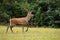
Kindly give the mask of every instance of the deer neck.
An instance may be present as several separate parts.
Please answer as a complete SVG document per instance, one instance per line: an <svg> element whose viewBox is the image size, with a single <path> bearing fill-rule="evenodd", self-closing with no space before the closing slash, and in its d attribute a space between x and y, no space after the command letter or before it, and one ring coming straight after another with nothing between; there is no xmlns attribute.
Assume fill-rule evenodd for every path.
<svg viewBox="0 0 60 40"><path fill-rule="evenodd" d="M27 15L26 18L28 21L30 20L31 16L29 15Z"/></svg>

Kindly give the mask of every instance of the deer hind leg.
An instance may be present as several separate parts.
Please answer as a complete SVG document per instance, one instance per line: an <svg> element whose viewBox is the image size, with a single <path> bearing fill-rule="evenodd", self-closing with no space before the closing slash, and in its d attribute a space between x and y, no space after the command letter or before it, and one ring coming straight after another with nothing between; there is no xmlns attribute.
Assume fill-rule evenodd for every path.
<svg viewBox="0 0 60 40"><path fill-rule="evenodd" d="M6 34L8 32L9 26L8 26L6 30Z"/></svg>
<svg viewBox="0 0 60 40"><path fill-rule="evenodd" d="M14 27L11 25L9 25L6 30L6 32L7 34L9 27L12 33L13 32L12 28Z"/></svg>
<svg viewBox="0 0 60 40"><path fill-rule="evenodd" d="M10 27L11 32L13 32L12 27L13 29L13 25L11 26Z"/></svg>

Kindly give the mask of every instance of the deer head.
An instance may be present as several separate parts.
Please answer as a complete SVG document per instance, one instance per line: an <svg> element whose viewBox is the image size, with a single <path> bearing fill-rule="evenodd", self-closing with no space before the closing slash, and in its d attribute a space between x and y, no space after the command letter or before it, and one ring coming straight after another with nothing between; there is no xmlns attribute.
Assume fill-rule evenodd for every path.
<svg viewBox="0 0 60 40"><path fill-rule="evenodd" d="M27 15L30 17L34 16L30 10Z"/></svg>

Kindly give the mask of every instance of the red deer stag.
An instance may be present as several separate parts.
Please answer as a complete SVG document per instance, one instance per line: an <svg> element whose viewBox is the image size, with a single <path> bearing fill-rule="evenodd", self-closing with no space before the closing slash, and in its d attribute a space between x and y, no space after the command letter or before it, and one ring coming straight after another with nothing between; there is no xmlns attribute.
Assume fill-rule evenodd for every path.
<svg viewBox="0 0 60 40"><path fill-rule="evenodd" d="M18 18L13 18L9 20L10 23L8 27L7 28L6 33L10 27L11 32L13 32L12 28L15 27L13 26L17 24L26 25L32 16L35 16L29 11L26 17ZM22 32L24 32L24 26L22 26ZM26 30L27 32L28 30L28 26Z"/></svg>

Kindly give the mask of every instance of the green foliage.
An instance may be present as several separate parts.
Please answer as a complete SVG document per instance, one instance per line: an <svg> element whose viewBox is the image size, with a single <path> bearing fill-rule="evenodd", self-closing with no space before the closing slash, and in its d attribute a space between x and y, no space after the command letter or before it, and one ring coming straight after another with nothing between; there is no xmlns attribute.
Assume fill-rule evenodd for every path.
<svg viewBox="0 0 60 40"><path fill-rule="evenodd" d="M60 5L59 7L60 3L60 1L58 0L48 0L50 1L46 0L1 0L0 3L0 23L4 23L2 22L7 23L9 22L7 21L11 18L25 17L27 14L26 8L27 9L29 10L33 12L31 13L34 14L34 18L33 16L29 22L30 25L35 26L49 26L56 27L60 26L59 24L60 24L59 20L60 22L60 11L59 13L60 9Z"/></svg>
<svg viewBox="0 0 60 40"><path fill-rule="evenodd" d="M40 2L38 6L42 8L40 8L41 10L41 12L46 12L48 9L48 5L49 7L48 3L44 2L41 3Z"/></svg>

